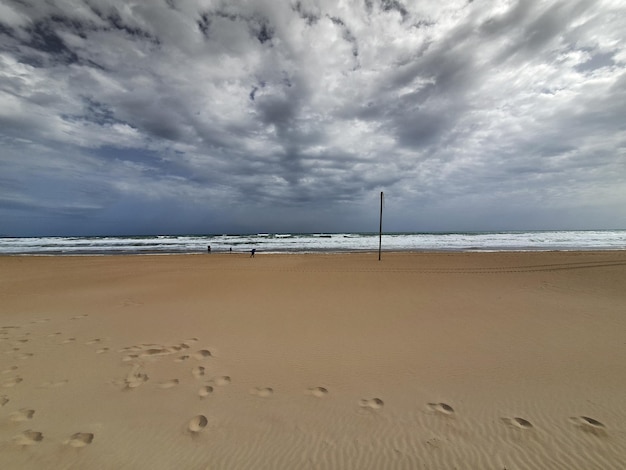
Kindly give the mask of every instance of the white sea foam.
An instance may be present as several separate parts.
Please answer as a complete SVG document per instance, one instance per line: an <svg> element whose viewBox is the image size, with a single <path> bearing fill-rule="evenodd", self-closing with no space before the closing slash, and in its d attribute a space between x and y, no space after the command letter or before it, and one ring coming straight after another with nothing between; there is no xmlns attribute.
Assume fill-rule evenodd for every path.
<svg viewBox="0 0 626 470"><path fill-rule="evenodd" d="M244 252L256 248L258 252L278 253L374 251L378 249L378 234L349 233L281 234L262 233L258 234L194 236L98 237L50 237L28 238L0 238L0 254L119 254L142 253L196 253L205 252L210 244L212 252ZM400 233L382 234L382 250L393 251L532 251L555 250L626 250L626 230L608 230L604 231L547 231L456 233Z"/></svg>

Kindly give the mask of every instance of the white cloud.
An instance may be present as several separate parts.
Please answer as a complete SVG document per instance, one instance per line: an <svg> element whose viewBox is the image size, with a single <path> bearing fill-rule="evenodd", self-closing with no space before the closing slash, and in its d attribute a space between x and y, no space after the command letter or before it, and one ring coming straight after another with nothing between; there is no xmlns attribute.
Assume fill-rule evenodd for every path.
<svg viewBox="0 0 626 470"><path fill-rule="evenodd" d="M625 22L619 3L606 1L482 2L318 1L170 1L140 2L63 0L29 6L25 3L3 6L0 65L0 139L15 150L0 157L11 178L12 194L35 200L22 172L42 170L34 158L17 166L14 160L25 140L46 149L40 157L59 160L59 168L77 167L84 180L98 181L114 194L83 207L102 207L113 218L115 193L134 199L136 207L177 207L192 202L212 214L234 211L245 221L247 204L268 216L279 206L283 214L311 213L311 221L338 228L352 210L351 223L368 220L359 203L380 189L396 195L393 203L402 208L393 224L398 229L452 228L462 213L468 225L474 212L478 229L492 212L511 216L497 218L503 229L551 218L542 214L593 206L609 220L626 220L626 212L614 213L614 207L624 195L625 109ZM59 170L52 179L47 171L39 174L52 194L75 184ZM407 216L424 204L446 210L427 219Z"/></svg>

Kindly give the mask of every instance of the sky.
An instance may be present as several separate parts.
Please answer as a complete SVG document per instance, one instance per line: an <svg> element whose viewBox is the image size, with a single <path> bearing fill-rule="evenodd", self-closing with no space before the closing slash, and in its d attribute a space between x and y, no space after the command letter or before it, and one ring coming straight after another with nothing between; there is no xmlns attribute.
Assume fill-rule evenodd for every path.
<svg viewBox="0 0 626 470"><path fill-rule="evenodd" d="M437 231L626 228L626 4L621 0L419 0L0 0L0 236L189 234L378 231L380 192L384 192L384 231Z"/></svg>

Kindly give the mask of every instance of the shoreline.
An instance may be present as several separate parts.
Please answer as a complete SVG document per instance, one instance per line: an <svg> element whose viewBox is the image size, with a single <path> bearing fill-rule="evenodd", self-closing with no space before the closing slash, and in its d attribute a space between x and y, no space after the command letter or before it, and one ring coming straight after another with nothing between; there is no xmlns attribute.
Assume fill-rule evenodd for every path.
<svg viewBox="0 0 626 470"><path fill-rule="evenodd" d="M603 252L612 253L626 253L626 248L568 248L558 249L554 248L538 249L534 248L522 249L493 249L479 248L462 250L458 249L427 249L383 250L382 254L434 254L501 253L525 254L534 253L599 253ZM41 253L37 252L19 253L0 253L0 257L68 257L75 256L79 257L120 256L170 256L200 255L209 256L214 255L218 256L227 255L250 255L250 250L234 251L220 251L216 250L209 253L202 251L169 252L163 251L109 252L105 253L95 252L73 253ZM257 249L255 255L291 255L296 256L303 255L339 255L378 254L378 249L348 250L272 251L261 251Z"/></svg>
<svg viewBox="0 0 626 470"><path fill-rule="evenodd" d="M626 407L623 403L626 317L626 251L497 252L385 252L379 263L376 251L341 254L259 254L252 260L246 252L189 255L0 256L0 456L12 468L36 469L48 466L109 469L230 468L497 468L621 468L626 462Z"/></svg>

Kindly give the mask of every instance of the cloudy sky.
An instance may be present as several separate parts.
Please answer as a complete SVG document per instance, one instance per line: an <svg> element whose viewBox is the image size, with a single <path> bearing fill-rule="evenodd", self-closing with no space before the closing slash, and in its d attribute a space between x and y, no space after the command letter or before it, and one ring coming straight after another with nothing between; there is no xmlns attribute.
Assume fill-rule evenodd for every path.
<svg viewBox="0 0 626 470"><path fill-rule="evenodd" d="M0 236L334 231L377 231L380 190L385 192L385 230L400 231L626 228L626 6L623 0L419 0L0 0Z"/></svg>

